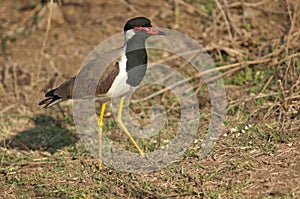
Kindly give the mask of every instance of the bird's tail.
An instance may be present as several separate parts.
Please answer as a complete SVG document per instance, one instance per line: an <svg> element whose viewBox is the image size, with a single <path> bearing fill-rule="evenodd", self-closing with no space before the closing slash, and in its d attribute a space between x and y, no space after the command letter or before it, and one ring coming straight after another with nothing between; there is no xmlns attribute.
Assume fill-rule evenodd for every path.
<svg viewBox="0 0 300 199"><path fill-rule="evenodd" d="M57 95L55 95L55 92L57 89L58 88L51 90L45 94L46 99L45 99L40 102L39 101L39 105L46 105L42 108L47 108L52 106L62 101L63 101L63 99Z"/></svg>

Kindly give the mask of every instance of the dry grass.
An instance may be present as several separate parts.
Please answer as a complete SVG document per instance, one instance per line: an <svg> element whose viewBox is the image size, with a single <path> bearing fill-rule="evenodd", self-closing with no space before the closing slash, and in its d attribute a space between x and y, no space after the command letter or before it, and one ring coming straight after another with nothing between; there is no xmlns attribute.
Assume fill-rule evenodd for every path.
<svg viewBox="0 0 300 199"><path fill-rule="evenodd" d="M0 14L0 36L2 40L0 78L0 196L4 198L93 198L97 197L110 198L296 198L300 196L299 176L300 164L300 58L299 54L300 30L300 2L283 0L275 1L270 0L258 1L209 0L141 1L134 0L114 1L91 1L87 3L66 0L61 2L61 6L54 2L52 17L49 8L37 1L3 1ZM151 59L173 66L185 76L193 86L199 100L201 111L201 126L193 144L185 153L184 159L158 171L150 173L134 174L124 173L107 168L99 172L96 161L84 147L78 138L72 118L72 109L68 102L48 110L41 110L37 105L46 90L55 86L75 74L85 56L96 44L110 36L122 31L122 26L126 19L138 15L144 15L151 18L157 26L171 28L185 33L203 45L213 58L220 70L226 88L228 104L226 120L221 138L212 152L203 159L196 159L210 119L210 98L199 74L175 56L162 57L160 53L151 50ZM148 111L153 101L164 106L169 117L167 125L158 136L146 140L140 139L139 144L148 152L165 146L173 137L178 127L179 105L174 95L162 87L146 86L136 92L130 110L135 121L145 124L149 121ZM106 118L105 129L106 134L122 147L135 151L126 138L115 124L113 117Z"/></svg>

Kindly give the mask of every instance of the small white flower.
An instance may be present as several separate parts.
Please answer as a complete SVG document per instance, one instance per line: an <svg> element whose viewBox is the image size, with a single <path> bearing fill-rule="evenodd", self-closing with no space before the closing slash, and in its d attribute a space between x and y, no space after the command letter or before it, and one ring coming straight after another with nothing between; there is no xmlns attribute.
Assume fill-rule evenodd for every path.
<svg viewBox="0 0 300 199"><path fill-rule="evenodd" d="M236 128L231 128L230 131L231 133L235 133L238 132L238 129Z"/></svg>
<svg viewBox="0 0 300 199"><path fill-rule="evenodd" d="M169 140L168 139L164 139L163 142L164 143L169 143Z"/></svg>

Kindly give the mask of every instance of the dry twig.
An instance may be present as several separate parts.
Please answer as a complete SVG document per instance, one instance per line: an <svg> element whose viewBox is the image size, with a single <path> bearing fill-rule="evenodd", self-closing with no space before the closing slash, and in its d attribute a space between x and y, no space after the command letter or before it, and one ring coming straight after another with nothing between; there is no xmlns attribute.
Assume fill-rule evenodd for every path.
<svg viewBox="0 0 300 199"><path fill-rule="evenodd" d="M183 5L187 7L195 12L196 12L202 16L206 17L207 18L211 18L211 16L210 16L204 12L199 10L200 9L197 9L191 5L187 3L182 0L175 0L176 2Z"/></svg>
<svg viewBox="0 0 300 199"><path fill-rule="evenodd" d="M16 106L16 104L12 104L8 106L7 106L1 110L0 111L0 115L4 113L5 113L10 110Z"/></svg>
<svg viewBox="0 0 300 199"><path fill-rule="evenodd" d="M16 96L17 100L19 100L19 93L18 84L17 80L18 82L17 69L16 70L17 63L14 63L13 66L13 75L14 89Z"/></svg>
<svg viewBox="0 0 300 199"><path fill-rule="evenodd" d="M50 0L50 5L49 3L50 9L49 14L47 22L47 26L43 42L42 47L40 52L40 56L38 62L38 68L36 76L36 78L39 78L41 71L41 67L45 51L45 49L48 37L51 24L51 20L53 12L53 0ZM37 81L38 80L35 80L35 84Z"/></svg>
<svg viewBox="0 0 300 199"><path fill-rule="evenodd" d="M216 3L222 14L225 21L225 22L227 29L230 39L231 41L233 37L231 32L230 25L228 21L227 17L221 5L218 0L215 0Z"/></svg>
<svg viewBox="0 0 300 199"><path fill-rule="evenodd" d="M211 73L216 72L220 70L223 70L231 68L238 67L238 69L234 69L235 71L242 68L246 67L248 65L263 63L267 62L271 59L263 59L265 60L261 60L247 61L242 63L228 64L230 65L221 66L219 67L206 70L201 73L198 73L193 76L190 77L177 82L148 96L144 98L136 100L132 100L132 103L135 103L145 101L163 93L170 89L174 88L188 81L190 81L201 77L204 75ZM216 76L216 80L217 79L221 77L220 76ZM210 81L214 81L215 79L214 79Z"/></svg>

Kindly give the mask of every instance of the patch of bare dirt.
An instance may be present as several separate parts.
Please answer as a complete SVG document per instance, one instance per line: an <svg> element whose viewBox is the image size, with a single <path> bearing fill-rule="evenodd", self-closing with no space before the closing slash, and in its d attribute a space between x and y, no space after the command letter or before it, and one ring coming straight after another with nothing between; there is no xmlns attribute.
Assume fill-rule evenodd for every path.
<svg viewBox="0 0 300 199"><path fill-rule="evenodd" d="M68 0L54 1L51 24L43 53L42 50L50 12L50 4L38 1L2 0L0 10L0 35L1 39L0 60L0 150L1 159L0 180L1 189L0 196L16 198L21 196L36 197L89 197L105 196L110 197L151 198L188 197L194 198L273 197L296 198L300 196L299 177L300 165L300 115L300 47L300 5L298 1L277 0L247 1L224 0L206 1L201 0L149 1L127 0L99 1ZM199 148L196 142L185 159L160 171L147 174L126 174L108 169L104 171L97 170L95 161L82 149L71 120L72 113L68 104L46 110L37 106L47 90L56 86L76 74L83 60L94 47L107 38L121 32L127 19L137 16L145 16L151 18L155 26L169 28L182 32L199 42L209 53L220 68L227 92L228 108L227 119L221 139L212 153L201 161L194 155ZM209 97L205 88L202 93L198 90L197 96L201 101L201 109L205 111L210 109ZM111 127L109 132L121 140L125 140L115 127ZM203 137L202 133L208 125L208 113L198 136L199 141ZM202 84L200 79L195 77L192 82L196 90ZM173 61L182 73L191 74L188 70L180 67L181 62ZM143 108L134 107L132 112L143 114ZM158 101L165 97L163 93L154 99ZM173 107L175 115L178 107Z"/></svg>

